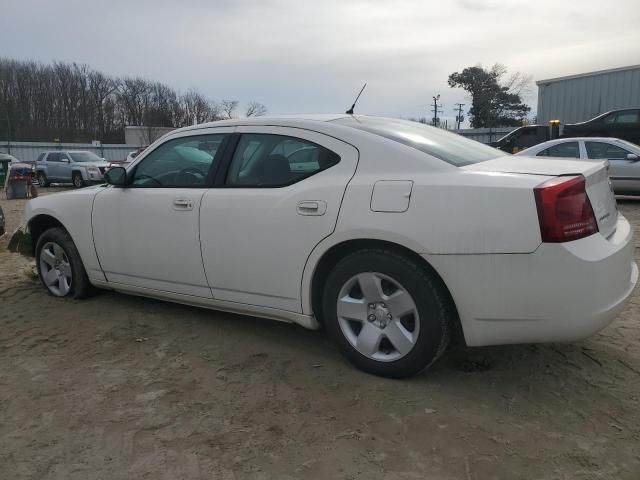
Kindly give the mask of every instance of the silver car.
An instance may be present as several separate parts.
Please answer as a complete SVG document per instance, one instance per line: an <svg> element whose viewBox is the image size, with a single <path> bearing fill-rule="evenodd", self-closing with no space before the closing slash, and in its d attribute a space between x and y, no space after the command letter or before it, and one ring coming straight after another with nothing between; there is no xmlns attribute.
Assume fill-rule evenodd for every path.
<svg viewBox="0 0 640 480"><path fill-rule="evenodd" d="M574 138L564 138L548 141L518 152L516 155L534 157L576 158L586 160L608 160L610 165L609 173L615 193L623 195L640 195L640 146L621 139L602 137L576 137Z"/></svg>

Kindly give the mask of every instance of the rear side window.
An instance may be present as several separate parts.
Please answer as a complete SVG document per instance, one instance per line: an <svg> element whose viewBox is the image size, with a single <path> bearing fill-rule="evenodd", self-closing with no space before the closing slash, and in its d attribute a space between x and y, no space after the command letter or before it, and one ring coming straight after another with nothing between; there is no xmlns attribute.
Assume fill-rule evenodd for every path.
<svg viewBox="0 0 640 480"><path fill-rule="evenodd" d="M591 159L625 159L630 152L618 146L609 143L588 141L585 144L588 156Z"/></svg>
<svg viewBox="0 0 640 480"><path fill-rule="evenodd" d="M610 123L621 124L632 124L640 122L640 118L639 117L640 111L636 110L632 110L630 111L626 111L615 113L610 115L605 118L605 123L612 124Z"/></svg>
<svg viewBox="0 0 640 480"><path fill-rule="evenodd" d="M538 153L536 156L563 157L561 158L580 158L579 147L578 142L564 142L566 143L561 143L548 148Z"/></svg>
<svg viewBox="0 0 640 480"><path fill-rule="evenodd" d="M229 168L225 184L232 186L253 187L279 187L292 184L326 169L338 163L340 159L338 155L322 146L302 139L286 136L267 134L242 134Z"/></svg>
<svg viewBox="0 0 640 480"><path fill-rule="evenodd" d="M438 128L411 121L378 117L350 116L334 120L334 122L361 130L366 131L411 147L451 164L459 167L507 155L506 153L473 140L468 139L460 135Z"/></svg>

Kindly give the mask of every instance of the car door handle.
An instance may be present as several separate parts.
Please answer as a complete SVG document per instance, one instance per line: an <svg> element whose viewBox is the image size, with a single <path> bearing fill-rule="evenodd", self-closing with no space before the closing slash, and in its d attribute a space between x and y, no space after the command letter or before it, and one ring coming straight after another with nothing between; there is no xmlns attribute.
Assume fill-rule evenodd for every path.
<svg viewBox="0 0 640 480"><path fill-rule="evenodd" d="M300 215L312 215L319 216L323 215L326 211L327 206L326 202L319 200L309 200L305 201L302 201L297 204L297 213Z"/></svg>
<svg viewBox="0 0 640 480"><path fill-rule="evenodd" d="M174 210L189 210L187 211L193 210L193 203L191 199L183 198L176 198L173 200L173 204Z"/></svg>

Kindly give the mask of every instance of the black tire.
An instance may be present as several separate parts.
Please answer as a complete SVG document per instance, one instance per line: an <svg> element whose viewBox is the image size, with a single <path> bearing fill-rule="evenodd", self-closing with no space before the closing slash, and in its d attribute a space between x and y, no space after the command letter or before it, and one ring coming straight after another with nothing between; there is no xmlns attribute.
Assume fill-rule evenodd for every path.
<svg viewBox="0 0 640 480"><path fill-rule="evenodd" d="M72 182L75 188L81 188L85 186L86 184L82 177L82 174L79 172L73 172L72 175Z"/></svg>
<svg viewBox="0 0 640 480"><path fill-rule="evenodd" d="M36 246L36 264L41 282L50 294L54 296L63 296L67 298L79 299L87 297L93 293L94 288L89 281L86 272L79 254L73 241L67 231L61 227L55 227L49 229L42 233L38 239ZM43 277L44 273L41 266L41 258L43 247L50 242L52 242L60 246L64 252L69 262L72 274L72 279L68 293L64 295L57 295L52 292L46 284Z"/></svg>
<svg viewBox="0 0 640 480"><path fill-rule="evenodd" d="M322 302L323 308L324 325L348 360L363 371L380 376L392 378L405 378L416 374L433 364L442 354L448 345L455 316L455 310L445 287L435 273L393 250L379 249L368 249L355 252L342 259L331 271L325 283ZM391 361L381 361L370 358L359 352L346 337L340 326L337 313L337 304L340 291L347 282L358 274L374 271L382 274L401 284L405 291L410 294L417 310L420 323L417 336L411 350L399 359Z"/></svg>
<svg viewBox="0 0 640 480"><path fill-rule="evenodd" d="M38 182L40 187L48 187L49 185L49 183L47 177L44 172L40 171L37 175Z"/></svg>

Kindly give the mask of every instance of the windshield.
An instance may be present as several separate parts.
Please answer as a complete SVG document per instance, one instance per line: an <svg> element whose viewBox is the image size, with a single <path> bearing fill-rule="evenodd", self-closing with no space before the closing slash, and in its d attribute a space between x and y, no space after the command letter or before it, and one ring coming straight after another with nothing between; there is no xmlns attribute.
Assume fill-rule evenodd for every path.
<svg viewBox="0 0 640 480"><path fill-rule="evenodd" d="M506 153L460 135L442 129L411 121L378 117L351 116L334 120L335 122L375 134L417 149L455 166L459 167L507 155Z"/></svg>
<svg viewBox="0 0 640 480"><path fill-rule="evenodd" d="M95 154L91 152L68 152L74 162L102 162L102 159Z"/></svg>

